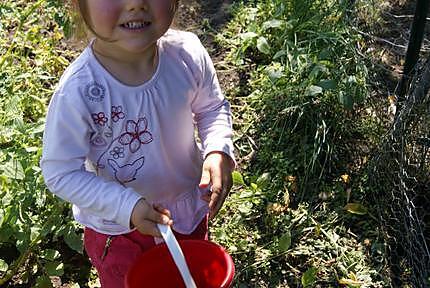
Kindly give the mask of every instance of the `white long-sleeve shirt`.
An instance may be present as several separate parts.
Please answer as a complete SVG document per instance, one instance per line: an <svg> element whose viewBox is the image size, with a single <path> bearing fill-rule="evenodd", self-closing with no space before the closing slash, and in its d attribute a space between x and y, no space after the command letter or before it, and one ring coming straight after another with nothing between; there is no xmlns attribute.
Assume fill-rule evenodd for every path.
<svg viewBox="0 0 430 288"><path fill-rule="evenodd" d="M212 151L222 151L233 159L232 128L230 108L221 91L211 59L196 36L188 32L170 30L157 42L159 62L156 71L150 80L139 86L127 86L114 77L96 60L90 44L82 53L65 71L50 103L43 140L42 171L46 183L51 192L72 203L74 216L78 222L99 232L112 235L130 232L130 219L132 210L139 199L144 197L151 203L158 203L171 211L175 230L186 234L192 232L208 211L208 204L200 199L203 192L198 186L204 157ZM201 141L201 148L197 143L195 137L195 126Z"/></svg>

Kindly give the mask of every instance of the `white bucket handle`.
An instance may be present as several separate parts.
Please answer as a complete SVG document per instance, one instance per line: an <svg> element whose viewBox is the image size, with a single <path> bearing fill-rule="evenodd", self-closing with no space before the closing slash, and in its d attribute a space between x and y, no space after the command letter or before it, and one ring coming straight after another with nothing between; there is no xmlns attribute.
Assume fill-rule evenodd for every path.
<svg viewBox="0 0 430 288"><path fill-rule="evenodd" d="M187 264L182 250L179 245L179 244L174 235L169 225L157 224L159 230L164 240L165 241L175 263L178 268L186 286L186 288L197 288L197 287L192 277Z"/></svg>

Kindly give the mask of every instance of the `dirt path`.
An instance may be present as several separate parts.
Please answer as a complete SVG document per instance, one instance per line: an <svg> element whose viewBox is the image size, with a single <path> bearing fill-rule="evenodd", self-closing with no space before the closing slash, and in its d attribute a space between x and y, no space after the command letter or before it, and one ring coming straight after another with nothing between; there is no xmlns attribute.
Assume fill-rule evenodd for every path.
<svg viewBox="0 0 430 288"><path fill-rule="evenodd" d="M189 31L197 34L209 53L214 63L221 86L224 92L228 91L231 87L235 86L238 81L238 74L232 69L226 69L225 65L221 65L224 61L226 50L215 43L214 38L217 32L221 31L231 18L230 9L235 0L205 0L201 1L193 0L182 0L178 10L175 25L178 29Z"/></svg>

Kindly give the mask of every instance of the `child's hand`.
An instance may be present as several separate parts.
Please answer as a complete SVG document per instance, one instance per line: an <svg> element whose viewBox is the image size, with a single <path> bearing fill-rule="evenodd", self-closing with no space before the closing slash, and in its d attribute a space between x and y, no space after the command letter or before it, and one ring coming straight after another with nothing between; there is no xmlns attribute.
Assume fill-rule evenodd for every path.
<svg viewBox="0 0 430 288"><path fill-rule="evenodd" d="M136 228L140 233L157 237L162 237L157 226L157 223L169 225L173 225L173 221L169 218L171 218L170 211L158 205L151 206L143 197L136 204L132 212L131 218L131 222L132 226Z"/></svg>
<svg viewBox="0 0 430 288"><path fill-rule="evenodd" d="M231 158L227 154L220 152L210 152L207 156L203 164L202 177L199 186L200 188L204 188L211 184L211 193L202 197L203 200L209 202L209 218L211 219L215 217L225 200L232 186L232 177L233 163Z"/></svg>

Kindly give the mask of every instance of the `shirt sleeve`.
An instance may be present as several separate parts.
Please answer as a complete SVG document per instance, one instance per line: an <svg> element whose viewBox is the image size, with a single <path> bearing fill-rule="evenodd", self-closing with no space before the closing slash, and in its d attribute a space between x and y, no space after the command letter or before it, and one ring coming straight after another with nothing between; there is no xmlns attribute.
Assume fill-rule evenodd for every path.
<svg viewBox="0 0 430 288"><path fill-rule="evenodd" d="M197 91L192 102L192 109L200 138L202 142L203 150L203 156L205 157L210 153L216 151L222 152L228 155L232 160L234 165L236 165L233 149L233 145L232 138L233 134L232 129L232 119L230 106L229 102L225 99L221 90L213 63L209 55L206 50L202 45L198 39L198 44L201 48L201 56L199 60L201 75L197 81Z"/></svg>
<svg viewBox="0 0 430 288"><path fill-rule="evenodd" d="M127 188L115 181L111 181L86 170L84 164L89 151L90 124L85 116L89 113L80 96L76 97L69 97L77 95L68 95L59 92L54 95L49 106L43 140L43 151L40 165L47 186L50 191L66 201L70 202L82 209L89 211L95 215L129 228L131 213L135 205L141 196L131 188Z"/></svg>

